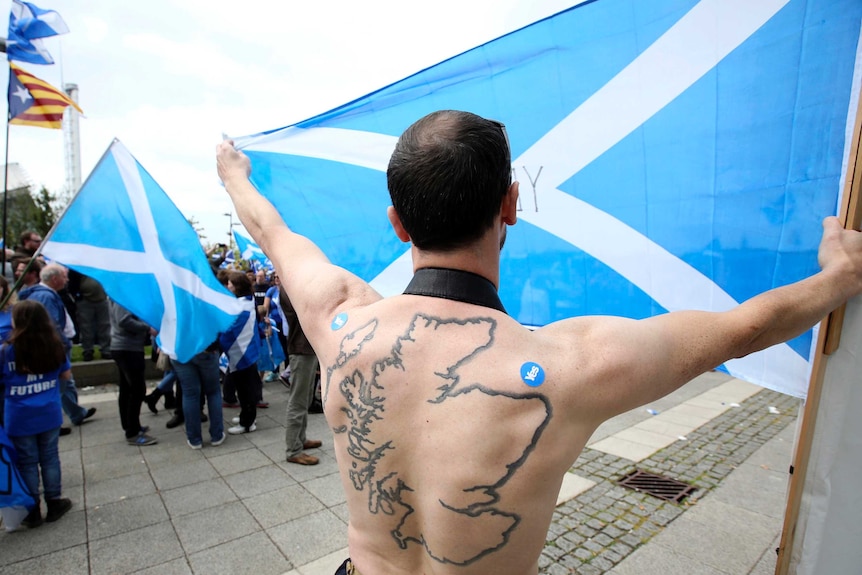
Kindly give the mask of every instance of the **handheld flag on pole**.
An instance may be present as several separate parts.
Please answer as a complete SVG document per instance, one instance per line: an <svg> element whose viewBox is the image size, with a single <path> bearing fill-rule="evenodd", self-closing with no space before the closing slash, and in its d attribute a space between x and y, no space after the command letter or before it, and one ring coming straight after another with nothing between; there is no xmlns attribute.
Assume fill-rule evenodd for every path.
<svg viewBox="0 0 862 575"><path fill-rule="evenodd" d="M10 13L6 52L9 60L24 61L30 63L48 65L53 64L54 60L42 44L40 39L70 32L68 27L60 15L55 10L44 10L31 3L18 0L13 0Z"/></svg>
<svg viewBox="0 0 862 575"><path fill-rule="evenodd" d="M218 333L229 328L242 310L240 303L215 277L193 228L161 188L119 141L115 140L46 238L41 253L54 260L98 280L111 298L160 332L157 339L161 349L172 358L185 362L214 342Z"/></svg>
<svg viewBox="0 0 862 575"><path fill-rule="evenodd" d="M234 228L233 232L237 247L242 259L252 262L258 262L266 267L272 267L271 263L260 247L250 238L243 235Z"/></svg>
<svg viewBox="0 0 862 575"><path fill-rule="evenodd" d="M83 113L80 107L62 91L24 70L10 61L10 75L8 89L8 102L9 124L26 125L54 129L61 129L64 111L66 107L71 106L79 112Z"/></svg>
<svg viewBox="0 0 862 575"><path fill-rule="evenodd" d="M826 0L601 0L581 4L468 51L330 111L294 125L234 140L252 161L251 181L274 205L291 228L315 242L333 262L352 271L385 295L401 292L412 274L408 249L392 231L384 212L390 203L384 174L397 137L418 118L440 109L466 110L504 123L511 142L514 177L520 181L519 221L509 232L501 263L500 298L513 316L525 325L544 325L570 316L604 314L642 318L680 309L725 310L761 292L815 273L822 217L836 213L855 106L858 96L862 2ZM732 375L797 396L806 394L813 336L809 332L789 342L723 365Z"/></svg>
<svg viewBox="0 0 862 575"><path fill-rule="evenodd" d="M222 269L227 268L233 265L235 261L234 250L230 248L225 254L224 260L222 262L219 267Z"/></svg>

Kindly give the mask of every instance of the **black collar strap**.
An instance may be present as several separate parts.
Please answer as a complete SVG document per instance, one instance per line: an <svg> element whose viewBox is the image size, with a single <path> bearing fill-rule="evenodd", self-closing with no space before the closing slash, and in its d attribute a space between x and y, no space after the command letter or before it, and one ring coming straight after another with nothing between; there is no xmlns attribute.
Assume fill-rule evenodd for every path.
<svg viewBox="0 0 862 575"><path fill-rule="evenodd" d="M412 279L404 292L405 295L417 295L442 298L478 305L494 309L506 314L506 312L493 283L480 275L460 270L445 268L423 268L416 271Z"/></svg>

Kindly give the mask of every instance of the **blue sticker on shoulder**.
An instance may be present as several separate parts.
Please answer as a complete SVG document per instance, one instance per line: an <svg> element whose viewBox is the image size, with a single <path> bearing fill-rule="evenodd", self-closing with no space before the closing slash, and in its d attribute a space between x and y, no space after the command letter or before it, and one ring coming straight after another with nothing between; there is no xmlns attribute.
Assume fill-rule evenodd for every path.
<svg viewBox="0 0 862 575"><path fill-rule="evenodd" d="M528 386L537 387L543 383L545 379L545 372L541 366L534 362L526 362L521 366L520 373L522 379Z"/></svg>
<svg viewBox="0 0 862 575"><path fill-rule="evenodd" d="M338 313L332 321L331 325L331 329L334 331L341 329L347 322L348 317L347 313Z"/></svg>

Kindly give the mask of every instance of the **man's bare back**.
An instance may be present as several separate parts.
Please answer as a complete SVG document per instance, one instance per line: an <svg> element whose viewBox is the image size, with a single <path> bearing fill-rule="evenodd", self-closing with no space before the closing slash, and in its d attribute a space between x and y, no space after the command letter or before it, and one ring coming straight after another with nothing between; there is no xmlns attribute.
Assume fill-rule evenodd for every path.
<svg viewBox="0 0 862 575"><path fill-rule="evenodd" d="M342 325L316 346L321 359L325 414L334 434L335 450L345 489L351 518L350 545L352 558L370 573L536 573L536 559L542 547L563 477L599 422L589 419L575 425L572 412L584 407L556 400L565 385L565 397L580 384L577 380L560 381L558 374L564 373L540 337L498 311L463 303L417 296L398 296L341 315Z"/></svg>

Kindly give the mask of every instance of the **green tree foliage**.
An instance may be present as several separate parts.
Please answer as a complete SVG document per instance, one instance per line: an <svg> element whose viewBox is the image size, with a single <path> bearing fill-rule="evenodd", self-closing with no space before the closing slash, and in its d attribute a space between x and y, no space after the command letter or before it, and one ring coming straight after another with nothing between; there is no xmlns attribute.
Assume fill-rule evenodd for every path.
<svg viewBox="0 0 862 575"><path fill-rule="evenodd" d="M17 190L8 193L6 201L6 245L11 248L16 245L20 234L26 230L32 230L44 236L49 231L56 221L59 214L56 196L43 186L35 195L28 189Z"/></svg>

